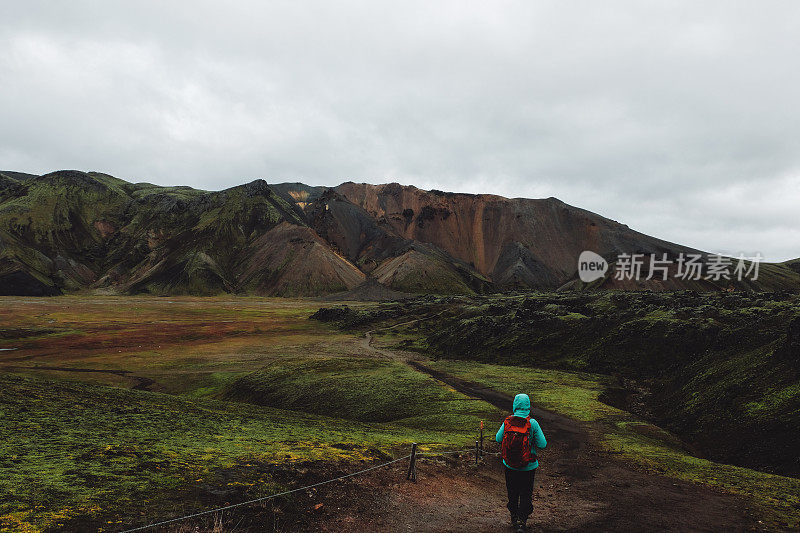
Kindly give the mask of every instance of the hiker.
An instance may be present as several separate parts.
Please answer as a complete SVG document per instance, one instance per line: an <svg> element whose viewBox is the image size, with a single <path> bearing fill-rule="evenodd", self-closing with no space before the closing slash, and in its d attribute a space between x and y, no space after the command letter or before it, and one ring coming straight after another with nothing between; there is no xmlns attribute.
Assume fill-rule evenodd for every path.
<svg viewBox="0 0 800 533"><path fill-rule="evenodd" d="M527 519L533 510L532 497L535 474L538 467L537 450L546 447L547 442L538 422L530 417L530 397L526 394L517 394L513 402L513 414L507 417L496 434L496 441L500 443L504 467L508 501L507 507L511 514L511 523L517 532L525 531Z"/></svg>

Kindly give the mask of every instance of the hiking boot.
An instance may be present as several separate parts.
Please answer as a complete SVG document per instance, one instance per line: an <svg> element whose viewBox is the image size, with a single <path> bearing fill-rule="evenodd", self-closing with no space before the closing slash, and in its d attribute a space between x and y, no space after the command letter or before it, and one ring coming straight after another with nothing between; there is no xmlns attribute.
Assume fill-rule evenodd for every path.
<svg viewBox="0 0 800 533"><path fill-rule="evenodd" d="M520 522L518 517L514 515L511 515L511 527L516 530L518 529L518 526Z"/></svg>
<svg viewBox="0 0 800 533"><path fill-rule="evenodd" d="M515 533L524 533L526 530L526 522L518 519L515 524Z"/></svg>

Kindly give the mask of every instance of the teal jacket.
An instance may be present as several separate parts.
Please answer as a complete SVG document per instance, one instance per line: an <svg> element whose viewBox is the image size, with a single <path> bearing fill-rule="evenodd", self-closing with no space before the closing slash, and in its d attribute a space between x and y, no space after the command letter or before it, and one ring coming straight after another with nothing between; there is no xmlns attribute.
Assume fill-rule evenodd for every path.
<svg viewBox="0 0 800 533"><path fill-rule="evenodd" d="M531 435L530 439L532 452L536 454L538 449L546 448L547 442L545 437L536 419L530 418L531 430ZM517 394L513 402L513 415L524 418L530 415L530 397L526 394ZM510 467L503 459L503 463L508 469L523 471L529 471L538 468L538 460L533 462L522 468L516 468ZM501 443L504 431L504 425L501 425L496 435L496 442Z"/></svg>

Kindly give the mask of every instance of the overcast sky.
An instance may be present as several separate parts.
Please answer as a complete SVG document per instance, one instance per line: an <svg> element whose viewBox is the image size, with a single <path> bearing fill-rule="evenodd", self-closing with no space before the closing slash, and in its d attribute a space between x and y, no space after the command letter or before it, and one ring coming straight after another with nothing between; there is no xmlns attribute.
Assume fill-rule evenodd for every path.
<svg viewBox="0 0 800 533"><path fill-rule="evenodd" d="M254 2L36 1L0 2L0 169L40 173L67 168L103 171L128 180L219 189L256 179L334 185L343 181L398 182L419 187L520 197L555 197L622 222L645 233L713 252L762 254L772 261L800 257L800 2L678 2L564 2L412 2Z"/></svg>

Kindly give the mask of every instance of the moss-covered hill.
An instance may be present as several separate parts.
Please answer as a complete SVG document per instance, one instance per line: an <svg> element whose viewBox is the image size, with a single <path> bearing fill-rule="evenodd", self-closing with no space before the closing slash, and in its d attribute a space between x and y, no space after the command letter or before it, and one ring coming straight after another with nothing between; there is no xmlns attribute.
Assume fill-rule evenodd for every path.
<svg viewBox="0 0 800 533"><path fill-rule="evenodd" d="M717 294L640 292L636 293L600 292L583 294L547 293L514 296L427 298L383 305L374 309L328 308L317 313L316 318L338 322L347 329L376 329L396 325L392 330L405 349L417 349L440 358L597 372L615 376L617 384L604 392L604 401L656 420L694 444L700 453L717 460L783 474L800 475L796 441L800 432L800 296L789 294Z"/></svg>
<svg viewBox="0 0 800 533"><path fill-rule="evenodd" d="M293 295L335 291L353 287L362 281L363 274L335 253L305 225L300 214L261 180L215 193L183 187L161 187L145 183L132 184L104 174L62 171L38 177L18 178L2 174L0 186L0 292L8 294L52 294L89 288L129 293L186 294L213 294L227 292L244 292ZM318 274L315 285L308 287L308 278Z"/></svg>
<svg viewBox="0 0 800 533"><path fill-rule="evenodd" d="M90 289L96 292L206 295L229 293L289 296L328 294L352 289L364 282L370 269L347 251L323 228L330 205L348 203L327 198L311 205L308 194L292 194L306 187L300 184L271 187L263 179L221 191L203 191L185 187L163 187L145 183L131 183L100 172L59 171L40 176L0 171L0 295L51 295ZM385 267L386 284L399 290L429 290L440 293L462 293L485 288L486 282L466 265L438 250L380 230L368 216L357 217L349 213L341 223L359 239L358 223L367 221L386 239L380 253L381 260L398 259L399 266ZM302 209L322 214L315 225ZM412 249L418 252L413 263L403 260ZM427 285L409 284L408 279L428 279ZM362 242L355 252L366 248Z"/></svg>
<svg viewBox="0 0 800 533"><path fill-rule="evenodd" d="M577 260L582 249L595 250L611 258L621 253L665 254L674 259L691 249L638 233L621 224L552 199L534 200L420 191L414 187L343 184L335 188L287 184L269 185L262 179L221 191L203 191L185 187L164 187L146 183L132 183L101 173L69 170L37 176L0 170L0 295L49 295L80 291L132 294L209 295L224 293L290 296L324 294L351 291L369 278L398 292L445 294L480 294L517 288L587 288L577 278ZM791 263L763 265L758 280L647 280L619 283L609 275L588 288L720 290L731 287L753 290L800 289L800 271Z"/></svg>

